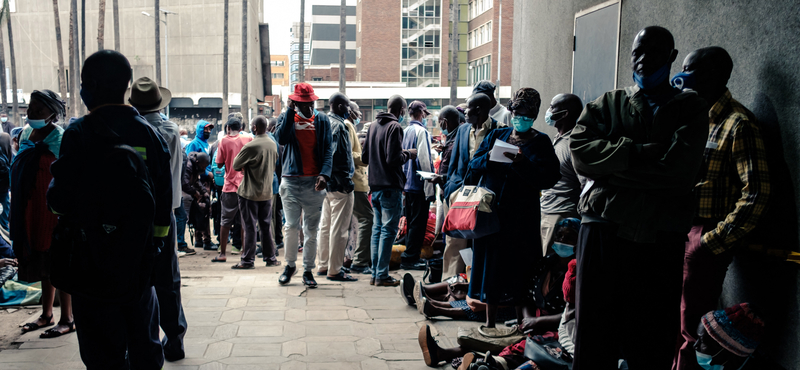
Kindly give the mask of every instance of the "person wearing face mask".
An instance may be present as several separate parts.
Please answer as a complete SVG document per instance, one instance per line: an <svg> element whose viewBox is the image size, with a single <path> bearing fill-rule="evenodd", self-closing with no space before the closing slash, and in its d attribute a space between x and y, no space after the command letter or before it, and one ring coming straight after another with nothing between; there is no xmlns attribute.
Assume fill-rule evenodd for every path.
<svg viewBox="0 0 800 370"><path fill-rule="evenodd" d="M764 334L764 323L753 311L748 303L741 303L722 310L710 311L702 317L696 329L697 339L692 348L695 352L696 364L698 369L711 370L729 370L760 369L773 368L761 363L760 358L754 354Z"/></svg>
<svg viewBox="0 0 800 370"><path fill-rule="evenodd" d="M504 126L510 124L511 114L506 107L502 105L496 100L495 95L496 85L490 81L484 80L476 83L473 88L472 94L485 94L490 98L491 102L490 103L491 107L489 114L492 118L504 125Z"/></svg>
<svg viewBox="0 0 800 370"><path fill-rule="evenodd" d="M542 191L541 200L541 232L543 256L551 254L553 242L555 235L555 227L562 220L569 218L580 218L577 207L581 191L586 181L584 177L576 174L572 163L571 154L569 150L569 139L573 129L583 109L582 101L578 96L571 94L558 94L553 98L545 115L545 120L548 125L557 129L559 133L554 137L553 145L560 164L561 180L551 188Z"/></svg>
<svg viewBox="0 0 800 370"><path fill-rule="evenodd" d="M51 212L47 205L46 194L53 176L50 171L51 164L59 157L62 137L64 130L56 124L65 114L65 104L55 92L49 90L33 91L29 105L27 123L20 137L20 148L11 166L11 181L10 234L14 251L19 263L18 278L23 281L30 282L41 281L43 313L36 320L24 325L22 329L23 333L54 325L53 308L56 291L50 280L50 250L52 235L57 222L57 216ZM59 291L61 306L61 317L57 324L40 335L43 338L54 338L75 330L71 306L71 296L65 292Z"/></svg>
<svg viewBox="0 0 800 370"><path fill-rule="evenodd" d="M431 202L435 194L434 184L420 178L416 171L421 171L433 173L434 169L431 153L431 138L423 120L430 115L424 102L414 100L408 107L411 121L404 131L403 150L417 150L417 158L402 164L406 179L404 187L404 215L406 219L408 228L406 240L406 250L402 253L400 268L406 270L424 270L426 266L425 262L420 261L422 246L424 241Z"/></svg>
<svg viewBox="0 0 800 370"><path fill-rule="evenodd" d="M683 71L672 79L674 85L693 90L711 104L709 126L704 162L695 191L696 196L695 215L686 246L684 261L683 293L681 305L681 334L678 339L679 350L672 368L678 370L699 370L694 357L693 345L696 340L694 327L696 318L704 312L716 307L729 266L734 257L754 230L768 207L771 189L766 149L759 124L753 113L733 98L727 86L733 67L733 61L727 52L719 47L708 47L691 52L683 61Z"/></svg>
<svg viewBox="0 0 800 370"><path fill-rule="evenodd" d="M672 34L662 27L653 26L642 29L632 43L631 64L635 86L608 92L586 105L570 137L572 160L576 173L589 178L578 206L583 223L577 248L578 271L576 317L576 353L573 370L617 368L622 349L630 369L665 369L671 366L675 350L676 329L680 324L680 312L676 309L680 303L684 245L693 217L692 190L702 163L705 144L708 134L708 104L694 92L683 92L670 86L668 72L677 55ZM640 330L640 322L651 321L647 331Z"/></svg>
<svg viewBox="0 0 800 370"><path fill-rule="evenodd" d="M0 115L0 122L2 126L2 131L8 134L10 134L12 129L16 127L12 122L10 122L8 115L6 112L1 112Z"/></svg>
<svg viewBox="0 0 800 370"><path fill-rule="evenodd" d="M392 247L396 237L402 209L401 193L406 182L403 163L416 158L417 151L413 149L404 150L402 146L403 132L400 124L403 120L407 110L407 103L401 95L393 95L388 101L388 112L379 113L373 123L369 125L367 136L363 149L362 162L368 165L368 181L372 196L374 218L371 245L372 277L369 284L377 286L399 286L399 280L389 276L389 265Z"/></svg>
<svg viewBox="0 0 800 370"><path fill-rule="evenodd" d="M538 190L550 188L560 179L559 162L548 136L531 128L539 112L541 101L538 91L532 88L522 88L515 93L508 104L508 109L512 112L511 127L491 131L483 141L470 162L468 175L463 183L473 185L480 184L496 194L493 211L498 213L500 231L473 241L473 261L468 297L486 304L486 324L480 328L482 335L489 337L505 336L517 329L496 328L496 312L499 305L517 307L517 321L521 326L523 317L523 308L531 303L526 285L515 282L530 280L532 271L528 267L542 258L540 236L531 237L522 231L540 223L539 197ZM497 140L519 147L518 153L504 153L511 163L494 162L490 160L490 153ZM467 116L471 118L472 111L468 109Z"/></svg>
<svg viewBox="0 0 800 370"><path fill-rule="evenodd" d="M362 114L356 102L350 101L350 119L344 122L349 132L352 150L352 154L355 171L353 176L354 188L354 197L353 214L356 218L358 223L358 233L356 245L353 254L353 260L350 268L351 272L372 275L370 245L372 235L373 221L374 215L372 207L369 201L369 186L367 174L367 165L362 161L363 151L361 141L358 136L356 127L359 125Z"/></svg>
<svg viewBox="0 0 800 370"><path fill-rule="evenodd" d="M330 180L327 185L327 195L323 202L321 219L319 229L318 249L320 266L317 275L326 276L328 280L341 281L357 281L357 279L349 275L342 269L354 204L354 183L352 179L355 170L349 131L347 127L350 114L350 102L346 95L336 92L329 98L330 110L328 116L331 127L334 150Z"/></svg>
<svg viewBox="0 0 800 370"><path fill-rule="evenodd" d="M278 280L281 285L288 284L297 270L295 265L300 244L299 239L300 218L303 217L302 227L305 240L303 247L303 264L304 272L302 276L304 285L310 288L316 288L317 284L313 275L317 253L317 233L320 221L322 205L327 193L326 189L333 170L333 159L334 147L330 120L327 115L321 114L314 109L314 103L318 98L310 84L298 83L289 98L287 110L279 116L276 136L279 145L283 145L282 162L282 180L280 186L280 196L283 204L286 221L284 239L286 247L285 259L287 264L283 273Z"/></svg>
<svg viewBox="0 0 800 370"><path fill-rule="evenodd" d="M447 169L447 177L443 193L445 203L449 203L451 195L460 189L467 174L470 161L478 147L487 135L497 128L505 127L504 123L498 121L490 116L490 111L493 106L492 100L487 94L477 93L468 98L464 111L465 121L469 124L461 125L456 130L450 162ZM465 272L465 265L458 251L469 247L466 239L447 237L444 255L453 256L448 261L444 261L442 277L448 278Z"/></svg>
<svg viewBox="0 0 800 370"><path fill-rule="evenodd" d="M447 176L452 160L452 154L458 129L461 124L461 113L453 106L448 105L442 108L439 114L438 123L443 135L445 136L445 142L441 149L441 161L437 173L431 181L431 183L438 185L442 191L441 195L442 207L440 207L437 216L437 231L441 231L441 225L449 209L449 205L444 194L444 188L448 178ZM464 270L465 267L459 253L460 249L452 247L447 248L447 241L451 237L445 237L445 250L442 257L443 261L443 271L447 271L448 275L442 275L448 277L453 276L458 271Z"/></svg>

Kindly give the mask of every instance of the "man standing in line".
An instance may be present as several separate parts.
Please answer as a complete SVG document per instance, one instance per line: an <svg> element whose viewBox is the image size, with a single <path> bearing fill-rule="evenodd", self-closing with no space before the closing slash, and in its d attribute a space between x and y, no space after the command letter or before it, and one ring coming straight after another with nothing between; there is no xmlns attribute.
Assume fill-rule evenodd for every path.
<svg viewBox="0 0 800 370"><path fill-rule="evenodd" d="M467 98L466 120L468 124L460 125L455 135L450 162L448 166L447 179L443 192L445 201L449 205L450 196L460 189L466 176L472 157L484 138L493 130L502 126L497 120L491 117L489 113L492 106L492 100L487 94L479 93ZM468 248L468 243L466 239L453 238L448 236L443 256L443 277L450 277L465 272L465 265L460 255L460 250Z"/></svg>
<svg viewBox="0 0 800 370"><path fill-rule="evenodd" d="M434 172L431 156L431 141L430 134L425 126L424 121L430 114L425 104L420 101L413 101L408 108L409 114L412 119L408 127L404 130L403 149L407 150L412 149L417 151L417 156L415 160L410 160L403 164L403 169L406 179L404 187L405 203L404 209L407 227L406 248L401 257L401 269L410 270L422 270L426 269L426 264L420 261L420 255L425 236L430 208L430 203L433 199L435 194L434 183L422 180L416 171Z"/></svg>
<svg viewBox="0 0 800 370"><path fill-rule="evenodd" d="M274 256L275 249L270 236L273 188L273 177L275 164L278 157L277 144L266 134L268 122L264 116L257 116L252 123L252 131L255 135L254 139L243 146L230 167L234 171L242 174L242 179L237 189L239 208L242 216L245 235L241 260L238 264L232 266L232 269L253 269L256 255L256 233L260 228L264 256Z"/></svg>
<svg viewBox="0 0 800 370"><path fill-rule="evenodd" d="M561 179L552 188L543 190L540 203L541 213L541 232L543 257L553 252L552 246L556 237L555 232L556 227L561 220L568 218L580 218L577 207L581 191L586 181L584 177L577 175L573 167L571 154L569 148L569 139L573 129L583 109L582 101L578 96L571 94L558 94L553 98L545 115L545 120L548 125L556 128L558 132L553 141L554 149L560 163Z"/></svg>
<svg viewBox="0 0 800 370"><path fill-rule="evenodd" d="M162 248L170 243L165 240L170 230L172 197L169 148L164 140L139 114L134 108L125 104L125 94L131 78L131 67L127 59L117 51L104 50L95 53L85 60L81 75L82 90L81 97L91 113L70 124L64 132L60 148L60 157L51 167L53 177L48 194L48 205L61 216L80 215L90 211L84 210L76 194L82 194L86 184L85 173L98 170L93 168L86 170L86 163L92 163L97 143L109 137L99 133L101 129L112 131L117 138L140 153L153 184L152 197L155 201L155 209L152 241L138 247L130 255L142 261L151 258L157 247ZM159 324L158 303L152 286L143 286L140 299L124 304L113 304L80 295L72 296L72 305L82 360L88 369L159 369L163 367L164 356L158 328ZM127 276L128 281L145 277ZM118 261L129 266L133 261ZM132 212L120 208L118 212Z"/></svg>
<svg viewBox="0 0 800 370"><path fill-rule="evenodd" d="M631 369L668 369L673 362L677 329L680 325L680 314L677 308L680 302L684 246L692 220L692 189L703 160L703 152L708 133L708 106L695 92L682 92L669 86L669 70L678 53L671 33L662 27L652 26L639 31L632 44L631 65L635 86L608 92L586 106L570 137L570 148L576 173L589 178L586 191L579 204L582 222L577 249L576 351L573 370L616 369L622 351ZM648 322L646 331L641 329L642 322Z"/></svg>
<svg viewBox="0 0 800 370"><path fill-rule="evenodd" d="M711 105L709 113L709 130L704 161L699 180L695 188L695 217L686 247L684 260L683 291L681 306L681 334L678 345L679 350L672 369L678 370L700 370L695 352L698 333L697 320L704 312L716 310L728 267L734 255L741 249L748 234L754 230L761 216L767 208L770 194L770 181L766 150L759 125L753 113L733 98L727 86L733 67L733 62L727 51L719 47L710 47L697 50L689 54L683 62L683 71L673 78L673 82L681 81L681 88L693 89Z"/></svg>
<svg viewBox="0 0 800 370"><path fill-rule="evenodd" d="M448 105L442 108L439 114L438 123L443 135L445 136L445 142L439 150L441 153L441 161L436 175L431 182L438 185L442 191L441 195L443 204L437 216L437 231L440 232L441 227L449 209L448 201L444 195L444 188L448 179L447 175L451 162L452 154L455 142L456 134L461 123L461 113L453 106ZM456 272L466 268L460 257L458 249L454 248L446 249L451 255L443 255L443 273L443 277L447 278L456 275ZM451 238L445 235L445 243ZM447 270L447 275L444 274Z"/></svg>
<svg viewBox="0 0 800 370"><path fill-rule="evenodd" d="M279 117L279 125L275 133L279 144L284 146L282 172L283 179L280 185L280 193L283 204L286 221L284 236L287 266L278 281L282 285L288 284L297 270L295 266L299 247L299 224L302 215L305 241L303 255L303 284L310 288L316 288L317 284L313 276L317 251L317 233L320 220L322 204L326 196L326 187L331 176L333 151L331 126L327 116L314 110L314 102L318 99L311 85L306 83L297 83L293 94L289 96L288 110Z"/></svg>
<svg viewBox="0 0 800 370"><path fill-rule="evenodd" d="M242 216L239 209L239 201L237 193L239 185L244 175L242 172L232 170L233 160L239 153L243 146L254 139L246 135L239 135L242 128L242 118L235 116L231 116L226 124L227 135L220 140L217 150L216 159L217 166L225 169L225 173L224 184L220 195L221 215L219 241L219 255L212 260L212 262L223 262L227 261L226 254L226 250L231 228L234 224L237 218L241 220Z"/></svg>
<svg viewBox="0 0 800 370"><path fill-rule="evenodd" d="M372 207L369 201L369 187L367 175L367 166L362 160L362 145L355 128L360 123L361 113L357 103L350 101L350 120L345 122L350 135L353 160L355 168L353 177L354 187L354 199L353 212L358 222L358 233L356 245L353 255L353 261L350 268L351 272L372 275L370 255L370 244L372 236L373 221L374 215Z"/></svg>
<svg viewBox="0 0 800 370"><path fill-rule="evenodd" d="M174 215L171 211L171 219L170 228L164 248L156 259L154 269L154 285L159 307L160 325L165 334L162 343L164 350L164 356L167 361L176 361L185 358L184 345L183 341L187 328L187 323L181 301L181 280L177 251L195 255L194 249L186 248L176 251L177 241ZM167 143L170 153L170 165L172 184L172 209L182 206L181 197L181 172L183 161L183 154L177 125L162 118L160 111L168 106L171 99L171 93L168 89L156 86L155 82L146 77L142 77L134 82L126 95L126 101L136 108L149 124L160 133Z"/></svg>
<svg viewBox="0 0 800 370"><path fill-rule="evenodd" d="M330 110L328 116L331 127L333 152L332 169L330 179L327 185L327 194L323 204L319 232L319 254L320 266L317 274L321 276L327 275L327 280L342 281L358 281L341 270L348 239L353 207L353 195L354 185L352 179L354 168L352 158L352 149L345 123L349 115L349 99L343 94L336 92L329 98Z"/></svg>
<svg viewBox="0 0 800 370"><path fill-rule="evenodd" d="M401 95L393 95L388 101L388 111L379 114L369 128L363 151L362 161L369 166L368 177L372 196L374 219L371 246L372 274L370 284L377 286L398 286L400 281L389 276L389 264L392 246L398 231L398 225L402 209L401 194L406 181L402 165L410 159L415 159L417 153L415 149L404 150L402 146L403 136L401 125L407 110L407 103Z"/></svg>
<svg viewBox="0 0 800 370"><path fill-rule="evenodd" d="M500 123L500 127L505 127L510 124L511 114L506 107L502 105L496 100L495 95L496 85L489 81L484 80L478 82L474 85L472 93L473 95L480 94L485 94L490 98L492 107L489 113L490 116ZM479 141L478 145L480 145Z"/></svg>

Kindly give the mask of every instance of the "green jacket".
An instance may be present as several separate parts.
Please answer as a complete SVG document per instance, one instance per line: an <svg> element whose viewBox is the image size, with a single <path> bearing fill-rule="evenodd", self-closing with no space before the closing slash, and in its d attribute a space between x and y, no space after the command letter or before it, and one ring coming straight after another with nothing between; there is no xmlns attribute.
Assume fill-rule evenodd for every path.
<svg viewBox="0 0 800 370"><path fill-rule="evenodd" d="M581 175L595 181L581 197L578 208L581 214L602 218L619 226L618 236L637 242L651 243L656 241L658 232L688 233L693 217L693 199L691 192L703 160L704 149L708 134L708 105L694 92L688 91L680 93L660 108L650 121L648 117L651 110L643 94L636 86L608 92L596 100L587 104L572 133L570 140L574 169ZM643 144L662 143L666 148L656 156L647 156L642 150Z"/></svg>

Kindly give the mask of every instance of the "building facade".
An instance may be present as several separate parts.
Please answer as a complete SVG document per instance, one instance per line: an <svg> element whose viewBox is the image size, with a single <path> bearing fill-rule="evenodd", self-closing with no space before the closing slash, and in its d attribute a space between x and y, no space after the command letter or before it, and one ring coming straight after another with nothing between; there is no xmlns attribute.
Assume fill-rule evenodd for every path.
<svg viewBox="0 0 800 370"><path fill-rule="evenodd" d="M175 14L161 15L161 85L169 88L179 104L196 119L219 119L222 99L224 1L220 0L205 0L202 6L179 0L161 0L160 7ZM59 92L58 61L54 27L53 0L27 0L16 2L15 12L11 14L17 70L18 86L26 97L34 90L48 89ZM119 6L120 52L126 56L132 65L134 79L141 77L149 77L155 80L155 20L142 12L154 13L152 2L132 1L120 1ZM259 26L263 19L263 0L248 1L248 89L251 109L255 109L257 100L262 100L264 95L260 49ZM229 6L229 39L228 68L229 105L233 111L241 105L242 17L241 2L231 2ZM86 55L81 56L81 60L98 50L98 2L87 1L85 11ZM69 0L58 0L59 14L66 73L69 79L80 74L69 70ZM113 49L115 44L112 11L109 3L105 15L105 48ZM5 53L8 64L9 44L5 42Z"/></svg>
<svg viewBox="0 0 800 370"><path fill-rule="evenodd" d="M290 61L290 86L292 90L295 83L300 82L300 28L300 22L293 22L290 47L290 53L289 57ZM311 24L310 22L305 22L304 30L303 64L306 70L310 64L311 58L310 50Z"/></svg>
<svg viewBox="0 0 800 370"><path fill-rule="evenodd" d="M289 69L290 68L289 61L289 55L270 55L270 61L272 77L272 84L282 86L289 86L289 76L290 78Z"/></svg>

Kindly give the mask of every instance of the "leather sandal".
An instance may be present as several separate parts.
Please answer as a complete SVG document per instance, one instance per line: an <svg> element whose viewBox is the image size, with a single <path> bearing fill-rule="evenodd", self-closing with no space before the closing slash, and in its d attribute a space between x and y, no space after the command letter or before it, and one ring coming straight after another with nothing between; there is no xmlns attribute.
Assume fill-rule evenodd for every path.
<svg viewBox="0 0 800 370"><path fill-rule="evenodd" d="M65 323L59 322L59 325L64 325L69 328L67 332L63 332L59 331L54 328L49 329L40 334L40 338L46 339L49 338L55 338L76 331L74 321Z"/></svg>
<svg viewBox="0 0 800 370"><path fill-rule="evenodd" d="M53 322L51 322L53 318L53 315L48 316L50 317L45 317L42 315L39 316L40 319L45 319L43 320L49 323L44 325L39 325L35 322L32 322L24 324L22 328L22 333L26 333L32 331L42 328L52 326L56 324Z"/></svg>

